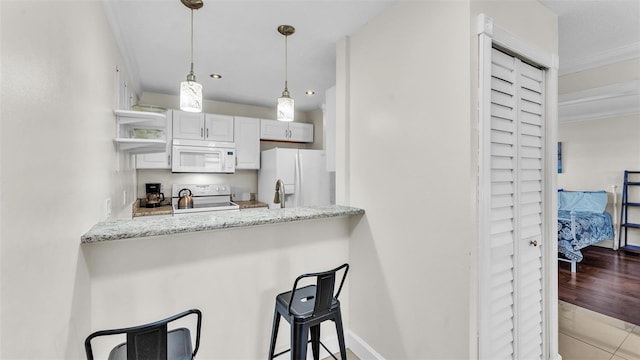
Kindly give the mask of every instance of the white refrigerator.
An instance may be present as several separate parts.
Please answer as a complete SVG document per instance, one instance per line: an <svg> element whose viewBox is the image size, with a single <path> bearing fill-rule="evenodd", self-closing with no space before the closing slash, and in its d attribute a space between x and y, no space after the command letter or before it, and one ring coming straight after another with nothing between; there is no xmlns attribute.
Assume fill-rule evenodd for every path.
<svg viewBox="0 0 640 360"><path fill-rule="evenodd" d="M268 204L270 208L278 208L280 204L274 204L275 186L278 179L283 181L285 189L285 208L315 205L329 205L331 201L330 191L330 174L326 169L325 153L321 150L275 148L261 152L261 165L258 175L258 200Z"/></svg>

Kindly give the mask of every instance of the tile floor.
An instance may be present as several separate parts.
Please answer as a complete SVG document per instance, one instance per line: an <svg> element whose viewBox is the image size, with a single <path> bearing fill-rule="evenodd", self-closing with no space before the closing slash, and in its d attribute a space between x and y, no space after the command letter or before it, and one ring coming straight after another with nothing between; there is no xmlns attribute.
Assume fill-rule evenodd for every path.
<svg viewBox="0 0 640 360"><path fill-rule="evenodd" d="M347 360L360 360L351 350L347 348L346 350L347 354ZM327 357L321 360L332 360L334 359L330 356ZM336 358L340 359L340 355L341 354L338 353L334 354L336 357Z"/></svg>
<svg viewBox="0 0 640 360"><path fill-rule="evenodd" d="M559 301L559 350L563 360L640 360L640 326L609 317L565 302Z"/></svg>
<svg viewBox="0 0 640 360"><path fill-rule="evenodd" d="M640 360L640 326L609 317L572 304L559 301L559 349L563 360ZM347 349L347 360L359 360L357 356ZM323 360L333 360L330 356Z"/></svg>

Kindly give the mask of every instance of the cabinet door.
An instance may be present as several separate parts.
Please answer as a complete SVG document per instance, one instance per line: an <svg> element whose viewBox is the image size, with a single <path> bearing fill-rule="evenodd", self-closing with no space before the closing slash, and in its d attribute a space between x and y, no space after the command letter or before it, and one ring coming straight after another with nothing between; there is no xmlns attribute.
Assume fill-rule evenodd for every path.
<svg viewBox="0 0 640 360"><path fill-rule="evenodd" d="M204 114L200 113L196 113L173 110L173 137L180 139L196 139L194 140L204 139Z"/></svg>
<svg viewBox="0 0 640 360"><path fill-rule="evenodd" d="M260 119L243 117L235 117L234 122L234 129L236 149L236 169L260 169Z"/></svg>
<svg viewBox="0 0 640 360"><path fill-rule="evenodd" d="M204 139L206 140L215 141L234 142L234 117L232 116L212 114L205 114L205 122Z"/></svg>
<svg viewBox="0 0 640 360"><path fill-rule="evenodd" d="M263 140L289 141L288 136L288 130L289 128L288 123L279 121L271 120L266 120L262 119L261 122L260 138Z"/></svg>
<svg viewBox="0 0 640 360"><path fill-rule="evenodd" d="M289 137L288 141L296 142L300 142L313 143L314 129L312 124L291 122L287 125L289 125Z"/></svg>
<svg viewBox="0 0 640 360"><path fill-rule="evenodd" d="M142 154L136 155L136 169L171 169L171 155L170 151L168 152L146 154Z"/></svg>
<svg viewBox="0 0 640 360"><path fill-rule="evenodd" d="M140 154L136 155L136 169L171 169L172 135L172 111L167 111L166 114L167 121L166 126L166 149L164 152L144 154Z"/></svg>

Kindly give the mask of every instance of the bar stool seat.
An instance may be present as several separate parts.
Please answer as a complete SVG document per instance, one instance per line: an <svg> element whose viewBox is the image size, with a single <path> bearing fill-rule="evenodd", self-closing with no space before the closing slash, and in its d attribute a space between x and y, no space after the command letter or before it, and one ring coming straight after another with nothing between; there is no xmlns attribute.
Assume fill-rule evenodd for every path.
<svg viewBox="0 0 640 360"><path fill-rule="evenodd" d="M270 360L287 352L291 351L291 359L300 360L306 360L307 344L311 341L314 360L319 360L319 350L321 346L330 353L333 358L337 359L320 340L320 324L325 321L330 320L335 323L339 346L342 360L346 360L346 351L340 305L338 298L345 280L350 265L345 263L337 268L323 272L300 275L295 281L292 290L276 295L276 300L269 354ZM291 348L274 355L278 329L281 316L286 319L291 328ZM298 283L301 279L316 277L316 284L298 288ZM336 278L336 273L344 269L338 290L334 293ZM311 332L311 340L308 339Z"/></svg>

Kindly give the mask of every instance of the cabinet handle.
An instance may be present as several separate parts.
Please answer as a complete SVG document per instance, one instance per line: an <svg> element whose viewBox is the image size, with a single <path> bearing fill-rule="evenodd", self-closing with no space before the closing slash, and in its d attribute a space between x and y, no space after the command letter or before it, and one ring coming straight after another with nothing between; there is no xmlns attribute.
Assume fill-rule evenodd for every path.
<svg viewBox="0 0 640 360"><path fill-rule="evenodd" d="M201 128L201 137L204 137L204 130L205 129Z"/></svg>
<svg viewBox="0 0 640 360"><path fill-rule="evenodd" d="M206 131L206 137L208 140L209 136L209 128L207 128Z"/></svg>
<svg viewBox="0 0 640 360"><path fill-rule="evenodd" d="M166 156L168 157L168 165L171 166L171 155Z"/></svg>
<svg viewBox="0 0 640 360"><path fill-rule="evenodd" d="M538 245L538 244L537 240L531 240L530 243L530 245L534 246L534 247Z"/></svg>

